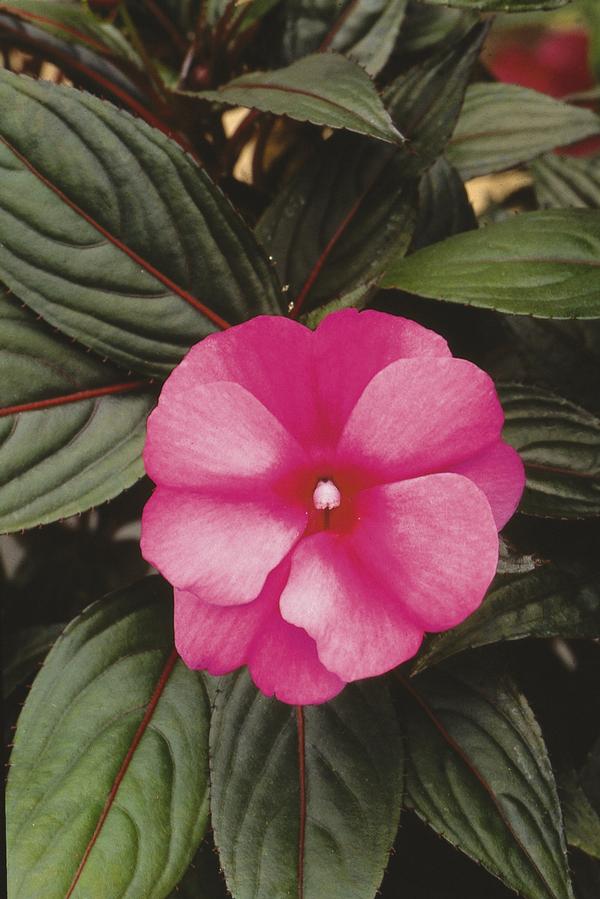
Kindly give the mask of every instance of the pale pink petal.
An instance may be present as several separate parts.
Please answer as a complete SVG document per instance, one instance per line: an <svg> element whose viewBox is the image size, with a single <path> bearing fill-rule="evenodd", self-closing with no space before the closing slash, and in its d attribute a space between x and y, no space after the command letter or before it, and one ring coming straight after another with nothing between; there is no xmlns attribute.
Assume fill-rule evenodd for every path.
<svg viewBox="0 0 600 899"><path fill-rule="evenodd" d="M261 602L260 598L240 606L219 606L205 602L191 592L174 589L174 599L175 644L179 654L187 666L195 670L205 670L216 676L226 674L246 664L249 646L259 632L266 627L269 619L273 615L272 605Z"/></svg>
<svg viewBox="0 0 600 899"><path fill-rule="evenodd" d="M267 493L255 499L233 501L219 494L203 494L168 488L158 487L143 510L141 547L144 558L157 568L174 587L195 593L207 602L223 605L235 605L249 602L258 596L270 571L279 564L306 526L307 514L304 508Z"/></svg>
<svg viewBox="0 0 600 899"><path fill-rule="evenodd" d="M189 592L175 590L175 641L178 652L190 668L206 670L213 675L222 675L248 664L254 683L268 696L274 695L283 702L303 705L327 701L342 690L346 683L323 667L318 658L314 641L303 631L282 620L279 610L278 600L289 571L289 562L285 561L270 574L262 592L256 600L243 606L225 607L208 604Z"/></svg>
<svg viewBox="0 0 600 899"><path fill-rule="evenodd" d="M519 503L525 484L525 476L524 467L520 457L514 449L500 440L478 454L452 467L453 472L466 476L476 484L485 494L492 509L498 530L500 530L513 515Z"/></svg>
<svg viewBox="0 0 600 899"><path fill-rule="evenodd" d="M319 426L314 390L309 387L312 381L313 349L313 333L307 327L282 316L258 316L242 324L208 336L193 347L168 378L163 388L166 402L183 398L192 385L221 381L236 382L256 398L304 445L310 445L313 435Z"/></svg>
<svg viewBox="0 0 600 899"><path fill-rule="evenodd" d="M370 380L382 369L401 358L420 357L447 357L451 355L446 342L441 336L411 320L373 311L360 312L350 309L330 314L319 325L315 333L315 354L320 398L327 411L327 418L331 433L337 437L360 395Z"/></svg>
<svg viewBox="0 0 600 899"><path fill-rule="evenodd" d="M248 664L254 682L265 695L274 696L282 702L298 705L318 704L330 700L342 690L346 682L324 666L319 658L314 640L302 629L289 624L278 615L273 617L269 626L263 629L252 647Z"/></svg>
<svg viewBox="0 0 600 899"><path fill-rule="evenodd" d="M376 487L361 492L357 498L357 510L360 520L350 538L356 552L372 573L395 594L401 606L414 622L429 631L439 631L454 627L479 606L496 571L498 555L498 536L490 506L483 492L468 479L457 474L435 474L415 479Z"/></svg>
<svg viewBox="0 0 600 899"><path fill-rule="evenodd" d="M405 614L397 593L376 579L362 567L360 558L352 552L345 537L331 532L320 532L302 540L292 553L291 573L280 600L281 614L285 620L305 629L316 641L319 658L327 668L348 681L378 675L396 666L416 653L422 640L423 628L417 625Z"/></svg>
<svg viewBox="0 0 600 899"><path fill-rule="evenodd" d="M344 429L338 448L338 465L356 470L369 483L390 482L426 473L446 470L471 456L498 439L503 422L503 413L491 378L470 362L452 358L420 358L401 360L391 364L372 379L357 402Z"/></svg>
<svg viewBox="0 0 600 899"><path fill-rule="evenodd" d="M304 465L307 460L304 451L278 420L249 392L237 384L228 382L201 384L196 381L188 368L174 390L169 380L162 391L158 405L149 417L147 441L144 450L145 470L156 483L167 486L196 488L206 485L213 489L242 489L246 487L259 494L265 486L281 480L288 472Z"/></svg>

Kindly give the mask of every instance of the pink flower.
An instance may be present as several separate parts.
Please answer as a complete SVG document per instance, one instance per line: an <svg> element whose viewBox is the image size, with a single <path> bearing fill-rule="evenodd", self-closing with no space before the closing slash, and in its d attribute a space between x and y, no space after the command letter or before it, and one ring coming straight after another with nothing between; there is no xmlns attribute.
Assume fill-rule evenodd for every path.
<svg viewBox="0 0 600 899"><path fill-rule="evenodd" d="M491 379L473 364L452 357L443 338L411 321L376 312L345 311L329 315L314 332L284 317L260 317L207 338L193 348L165 382L158 405L150 417L144 457L147 472L158 486L143 511L142 552L175 587L175 636L178 652L189 667L220 675L246 664L261 691L292 704L320 703L336 695L347 682L384 673L416 654L424 633L454 627L478 607L496 570L499 530L514 512L524 486L523 466L517 454L500 439L503 414Z"/></svg>

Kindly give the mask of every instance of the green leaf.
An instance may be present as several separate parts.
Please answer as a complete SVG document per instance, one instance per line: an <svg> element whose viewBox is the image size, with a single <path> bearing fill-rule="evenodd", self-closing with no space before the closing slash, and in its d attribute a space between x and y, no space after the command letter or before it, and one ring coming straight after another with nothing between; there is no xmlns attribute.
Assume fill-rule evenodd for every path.
<svg viewBox="0 0 600 899"><path fill-rule="evenodd" d="M296 312L339 298L376 279L392 254L405 252L410 244L416 218L417 182L407 171L405 153L347 134L339 134L324 143L319 152L311 157L267 209L257 225L257 237L274 261L288 301L293 303Z"/></svg>
<svg viewBox="0 0 600 899"><path fill-rule="evenodd" d="M277 51L280 61L287 64L318 50L330 49L347 55L359 62L371 76L375 76L387 62L395 44L405 13L407 0L358 0L340 3L335 0L286 0L281 11L282 32Z"/></svg>
<svg viewBox="0 0 600 899"><path fill-rule="evenodd" d="M141 455L145 438L146 418L155 403L155 394L147 381L135 381L53 332L5 296L0 298L0 330L3 336L0 359L3 374L0 389L0 531L14 531L39 525L78 513L114 497L142 477L144 472Z"/></svg>
<svg viewBox="0 0 600 899"><path fill-rule="evenodd" d="M422 63L414 66L394 81L385 91L384 100L396 125L410 141L411 163L416 173L421 174L441 155L456 125L472 70L478 58L483 40L487 31L486 26L478 24L455 41L448 41L440 51L431 55Z"/></svg>
<svg viewBox="0 0 600 899"><path fill-rule="evenodd" d="M10 642L5 642L3 648L2 690L4 699L10 696L17 687L36 670L36 665L43 660L64 628L63 624L51 624L25 628L11 635Z"/></svg>
<svg viewBox="0 0 600 899"><path fill-rule="evenodd" d="M401 143L403 138L394 126L370 78L360 66L343 56L333 53L318 53L303 58L285 68L267 72L252 72L238 77L215 91L203 91L192 95L205 99L236 106L244 106L336 129L345 129L390 143Z"/></svg>
<svg viewBox="0 0 600 899"><path fill-rule="evenodd" d="M538 569L517 575L497 576L481 607L457 627L431 638L418 657L413 669L414 674L466 650L502 641L530 638L546 638L558 636L565 638L600 638L600 577L592 572L583 580L549 564Z"/></svg>
<svg viewBox="0 0 600 899"><path fill-rule="evenodd" d="M520 507L523 512L547 517L580 518L600 515L600 419L567 400L539 388L517 385L506 385L501 388L501 399L505 413L504 437L520 454L525 464L527 481L525 493Z"/></svg>
<svg viewBox="0 0 600 899"><path fill-rule="evenodd" d="M526 899L572 899L561 816L553 774L538 724L524 697L509 678L487 673L483 667L448 665L441 671L431 671L403 685L410 695L406 702L408 803L427 824Z"/></svg>
<svg viewBox="0 0 600 899"><path fill-rule="evenodd" d="M172 608L169 589L157 578L151 578L91 606L65 630L48 657L29 694L18 723L7 790L7 841L9 860L9 893L12 899L37 896L60 899L68 895L98 899L133 896L163 899L183 875L204 832L208 810L208 704L201 678L182 664L172 649Z"/></svg>
<svg viewBox="0 0 600 899"><path fill-rule="evenodd" d="M141 67L141 61L121 32L115 27L96 18L84 4L65 0L11 0L7 3L0 2L0 12L4 12L29 22L69 43L84 45L95 51L120 56Z"/></svg>
<svg viewBox="0 0 600 899"><path fill-rule="evenodd" d="M9 14L0 6L0 36L13 47L54 63L77 86L111 99L118 105L129 110L155 126L164 128L151 110L155 102L152 85L146 75L125 59L106 52L89 41L69 42L59 31L55 34L43 29L32 18Z"/></svg>
<svg viewBox="0 0 600 899"><path fill-rule="evenodd" d="M346 7L339 17L339 25L328 47L335 51L343 52L363 67L373 78L383 69L393 52L404 17L408 0L377 0L373 3L366 0L360 0L351 7ZM349 14L345 16L345 10L349 8Z"/></svg>
<svg viewBox="0 0 600 899"><path fill-rule="evenodd" d="M0 103L4 112L0 124L0 276L23 300L50 323L127 368L160 375L169 371L181 358L190 345L226 323L241 322L253 314L278 312L279 297L274 275L250 232L203 170L165 135L105 102L78 91L1 72L0 77Z"/></svg>
<svg viewBox="0 0 600 899"><path fill-rule="evenodd" d="M524 12L538 10L548 10L560 8L571 2L571 0L422 0L422 2L435 6L442 5L454 8L478 10L486 12Z"/></svg>
<svg viewBox="0 0 600 899"><path fill-rule="evenodd" d="M419 213L412 244L413 251L435 243L447 237L470 230L476 230L477 222L473 209L470 203L462 179L442 155L428 170L422 177L419 188Z"/></svg>
<svg viewBox="0 0 600 899"><path fill-rule="evenodd" d="M403 776L403 751L396 717L386 682L380 679L350 685L333 702L304 708L304 739L300 730L305 765L299 763L297 709L260 695L244 672L226 680L217 696L211 726L211 807L215 838L229 889L237 899L270 899L302 895L305 899L361 899L374 896L379 886L396 831L401 804Z"/></svg>
<svg viewBox="0 0 600 899"><path fill-rule="evenodd" d="M576 107L523 87L508 84L480 83L468 87L462 112L447 150L447 157L465 179L500 171L530 160L558 146L568 145L600 132L600 118L590 110Z"/></svg>
<svg viewBox="0 0 600 899"><path fill-rule="evenodd" d="M392 263L380 282L380 287L399 288L422 296L511 313L551 318L600 318L600 212L593 210L548 210L517 215L505 221L474 231L456 235Z"/></svg>
<svg viewBox="0 0 600 899"><path fill-rule="evenodd" d="M534 187L538 204L543 208L556 208L575 207L600 208L600 157L585 159L547 154L532 163L530 167L534 180Z"/></svg>
<svg viewBox="0 0 600 899"><path fill-rule="evenodd" d="M595 858L600 860L600 815L592 805L575 772L571 772L560 780L560 791L568 844Z"/></svg>
<svg viewBox="0 0 600 899"><path fill-rule="evenodd" d="M588 60L590 68L597 80L600 75L600 9L594 0L579 0L578 7L584 18L589 41Z"/></svg>
<svg viewBox="0 0 600 899"><path fill-rule="evenodd" d="M267 209L257 227L258 237L274 260L282 283L288 285L287 298L295 304L296 312L306 304L311 307L339 298L377 278L392 255L401 255L408 248L415 224L417 179L442 151L459 113L463 92L478 53L484 30L478 27L428 62L414 67L394 82L385 95L393 115L409 128L411 150L378 145L347 134L335 135L304 166Z"/></svg>
<svg viewBox="0 0 600 899"><path fill-rule="evenodd" d="M435 47L443 48L462 36L480 20L478 13L447 7L449 6L438 7L412 0L409 4L400 35L399 50L404 53L417 54L424 52L430 52Z"/></svg>

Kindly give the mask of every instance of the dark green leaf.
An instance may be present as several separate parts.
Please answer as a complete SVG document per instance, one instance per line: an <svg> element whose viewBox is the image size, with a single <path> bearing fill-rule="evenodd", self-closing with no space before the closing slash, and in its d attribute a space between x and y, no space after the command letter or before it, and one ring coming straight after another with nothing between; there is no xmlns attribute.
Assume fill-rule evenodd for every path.
<svg viewBox="0 0 600 899"><path fill-rule="evenodd" d="M235 106L252 107L266 112L337 129L344 129L392 143L400 143L403 137L396 129L378 94L372 81L361 67L340 54L330 53L317 53L303 58L285 68L267 72L253 72L243 75L214 91L204 91L193 95L209 100Z"/></svg>
<svg viewBox="0 0 600 899"><path fill-rule="evenodd" d="M399 50L404 53L417 54L427 51L431 52L432 48L437 47L443 48L458 39L479 21L478 13L446 7L438 7L423 3L419 0L410 0L400 35Z"/></svg>
<svg viewBox="0 0 600 899"><path fill-rule="evenodd" d="M487 29L479 23L457 40L446 42L442 49L397 78L385 91L384 101L396 125L410 141L411 163L416 173L421 174L440 156L455 128L463 102L468 81L480 51Z"/></svg>
<svg viewBox="0 0 600 899"><path fill-rule="evenodd" d="M600 815L593 806L579 782L579 778L575 772L571 772L560 780L560 792L568 844L595 858L600 860Z"/></svg>
<svg viewBox="0 0 600 899"><path fill-rule="evenodd" d="M37 82L2 71L0 75L1 139L0 276L30 307L65 332L129 368L151 373L165 373L176 364L190 345L226 322L239 322L254 314L278 311L278 293L272 271L252 235L205 173L174 143L158 131L102 101L75 90Z"/></svg>
<svg viewBox="0 0 600 899"><path fill-rule="evenodd" d="M276 264L278 274L286 290L286 298L298 308L310 308L346 294L378 276L392 253L401 253L409 247L416 216L417 182L407 174L405 153L347 134L339 134L327 141L279 194L258 223L257 236Z"/></svg>
<svg viewBox="0 0 600 899"><path fill-rule="evenodd" d="M448 158L464 179L500 171L530 160L556 147L570 144L600 132L600 118L590 110L576 107L523 87L507 84L482 83L472 85L468 88L463 109L447 150Z"/></svg>
<svg viewBox="0 0 600 899"><path fill-rule="evenodd" d="M377 0L373 3L366 0L359 0L351 6L348 16L342 13L339 19L340 26L332 28L335 32L329 45L330 49L345 53L363 67L374 78L383 68L392 54L405 13L408 0Z"/></svg>
<svg viewBox="0 0 600 899"><path fill-rule="evenodd" d="M393 49L405 12L406 0L307 0L287 0L282 9L282 35L278 49L282 63L289 63L312 52L326 48L344 53L357 61L374 77L386 63Z"/></svg>
<svg viewBox="0 0 600 899"><path fill-rule="evenodd" d="M464 9L470 9L488 12L524 12L528 11L557 9L571 2L571 0L423 0L423 2L434 6L442 5Z"/></svg>
<svg viewBox="0 0 600 899"><path fill-rule="evenodd" d="M506 221L452 237L392 263L379 286L399 288L422 296L506 312L552 318L600 318L600 212L593 210L549 210L518 215Z"/></svg>
<svg viewBox="0 0 600 899"><path fill-rule="evenodd" d="M100 898L133 896L161 899L174 887L187 868L205 829L208 809L208 704L201 678L178 661L172 650L172 606L166 586L155 577L91 606L67 628L48 657L31 690L18 723L7 790L7 840L9 859L9 893L13 898L41 896L62 899L76 881L75 896Z"/></svg>
<svg viewBox="0 0 600 899"><path fill-rule="evenodd" d="M561 816L553 774L537 721L523 696L509 678L483 673L482 667L446 665L443 671L428 672L404 685L408 692L406 713L407 733L407 786L409 803L426 823L526 899L572 899L569 877Z"/></svg>
<svg viewBox="0 0 600 899"><path fill-rule="evenodd" d="M585 18L587 27L586 29L589 39L588 59L590 68L597 80L600 75L600 8L595 0L579 0L579 9Z"/></svg>
<svg viewBox="0 0 600 899"><path fill-rule="evenodd" d="M504 438L519 452L525 464L527 480L526 489L520 508L527 513L549 517L578 518L600 515L600 420L585 410L562 398L539 388L516 385L505 385L501 390L501 398L505 413Z"/></svg>
<svg viewBox="0 0 600 899"><path fill-rule="evenodd" d="M236 899L268 899L302 896L306 899L362 899L376 895L396 832L402 796L403 754L398 725L386 683L380 679L348 686L333 702L304 708L305 777L299 769L297 710L260 694L244 672L226 680L217 697L211 725L211 808L216 841L229 888ZM301 818L304 825L304 841L300 837Z"/></svg>
<svg viewBox="0 0 600 899"><path fill-rule="evenodd" d="M311 158L266 211L257 228L259 238L275 260L282 283L289 285L287 296L297 307L314 306L340 297L377 278L393 253L400 255L408 248L414 228L417 185L416 180L440 154L459 114L462 96L484 32L479 27L427 63L415 67L396 80L386 93L392 114L408 128L411 139L410 151L377 145L350 135L336 135L326 142L316 158Z"/></svg>
<svg viewBox="0 0 600 899"><path fill-rule="evenodd" d="M422 177L419 189L419 214L411 248L415 250L436 243L452 235L477 228L477 221L461 178L444 157L440 157Z"/></svg>
<svg viewBox="0 0 600 899"><path fill-rule="evenodd" d="M545 565L539 569L518 575L499 576L493 584L481 607L457 627L442 634L433 636L418 657L413 670L417 672L436 664L458 653L481 646L502 641L529 638L545 638L559 636L566 638L600 638L600 578L592 573L583 580L549 565Z"/></svg>
<svg viewBox="0 0 600 899"><path fill-rule="evenodd" d="M28 18L7 14L0 4L0 36L12 46L53 62L76 85L103 96L107 96L119 105L133 112L151 123L159 124L151 109L152 101L148 96L151 91L151 86L144 73L136 69L129 61L106 53L87 42L70 42L64 38L44 30Z"/></svg>
<svg viewBox="0 0 600 899"><path fill-rule="evenodd" d="M120 56L141 66L139 58L128 42L117 28L96 18L85 4L63 0L11 0L7 3L0 2L0 11L22 19L67 42L86 46L98 52Z"/></svg>
<svg viewBox="0 0 600 899"><path fill-rule="evenodd" d="M4 698L8 697L27 677L31 677L37 666L47 654L64 628L62 624L29 627L11 635L10 643L4 645L3 654L2 689Z"/></svg>
<svg viewBox="0 0 600 899"><path fill-rule="evenodd" d="M600 410L600 397L598 389L598 373L600 369L600 321L563 321L536 319L524 316L504 316L502 322L507 334L507 344L513 352L507 352L496 369L495 375L498 380L517 380L521 382L538 384L581 403L593 410Z"/></svg>
<svg viewBox="0 0 600 899"><path fill-rule="evenodd" d="M144 474L141 453L145 438L145 419L155 403L155 393L146 381L135 381L36 322L33 315L3 296L0 300L0 328L3 339L0 355L3 376L0 387L0 531L14 531L46 523L80 512L114 497Z"/></svg>
<svg viewBox="0 0 600 899"><path fill-rule="evenodd" d="M534 178L534 188L539 205L544 208L554 208L577 207L600 208L600 157L585 159L548 154L533 162L530 167Z"/></svg>

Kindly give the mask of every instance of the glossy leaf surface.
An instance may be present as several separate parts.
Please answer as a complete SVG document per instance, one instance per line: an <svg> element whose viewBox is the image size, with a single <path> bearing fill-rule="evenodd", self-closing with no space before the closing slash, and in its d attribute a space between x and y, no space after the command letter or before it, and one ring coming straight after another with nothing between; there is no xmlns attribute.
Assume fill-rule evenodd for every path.
<svg viewBox="0 0 600 899"><path fill-rule="evenodd" d="M445 838L499 877L506 885L528 899L570 899L573 895L569 879L561 814L554 778L540 729L523 695L509 678L467 667L447 664L443 671L429 672L407 683L407 780L408 802L422 819Z"/></svg>
<svg viewBox="0 0 600 899"><path fill-rule="evenodd" d="M548 210L519 215L475 231L457 235L392 263L380 282L381 287L396 287L422 296L512 313L551 318L600 318L600 212L593 210Z"/></svg>
<svg viewBox="0 0 600 899"><path fill-rule="evenodd" d="M514 85L480 83L471 85L467 90L464 107L447 150L448 159L458 170L464 179L501 171L532 159L556 147L571 144L600 132L600 118L590 110L573 106L535 91Z"/></svg>
<svg viewBox="0 0 600 899"><path fill-rule="evenodd" d="M530 167L534 178L534 188L539 205L543 208L560 208L575 207L600 208L600 158L583 159L553 154L548 154L533 162Z"/></svg>
<svg viewBox="0 0 600 899"><path fill-rule="evenodd" d="M47 321L128 369L149 373L167 373L193 343L226 323L240 322L255 313L278 312L278 292L271 269L250 232L212 182L177 145L155 129L100 100L73 89L37 82L5 72L0 73L0 102L3 108L0 154L0 275L10 288ZM78 159L77 166L64 165L64 159ZM35 135L46 135L41 143Z"/></svg>
<svg viewBox="0 0 600 899"><path fill-rule="evenodd" d="M519 452L525 464L527 482L520 509L527 513L551 517L576 518L600 515L600 419L565 399L538 388L516 385L506 385L500 390L505 416L504 438Z"/></svg>
<svg viewBox="0 0 600 899"><path fill-rule="evenodd" d="M7 3L0 2L1 11L31 23L69 43L82 45L101 53L122 57L140 65L140 60L129 43L117 28L96 18L86 5L62 0L11 0Z"/></svg>
<svg viewBox="0 0 600 899"><path fill-rule="evenodd" d="M296 311L338 298L376 278L392 256L401 256L408 248L414 229L417 198L417 180L441 153L458 117L465 87L478 54L484 31L479 26L428 62L415 66L393 83L385 93L385 101L401 130L407 128L411 148L392 148L349 135L335 135L322 146L318 156L309 159L266 211L258 224L257 234L276 264L279 276Z"/></svg>
<svg viewBox="0 0 600 899"><path fill-rule="evenodd" d="M183 875L204 832L208 808L208 705L202 680L173 656L169 590L155 577L92 605L68 627L51 652L28 697L17 728L7 791L7 835L10 861L9 892L11 899L43 895L49 899L140 896L162 899Z"/></svg>
<svg viewBox="0 0 600 899"><path fill-rule="evenodd" d="M134 380L37 322L33 316L3 295L0 306L0 328L3 337L0 357L3 375L0 385L0 531L15 531L67 517L113 498L143 475L141 453L145 437L146 418L155 403L155 391L147 380Z"/></svg>
<svg viewBox="0 0 600 899"><path fill-rule="evenodd" d="M579 578L570 573L564 572L551 565L545 565L538 569L518 575L508 575L497 577L480 607L459 626L442 634L432 636L416 661L413 670L417 672L434 665L460 652L501 641L529 638L547 638L557 636L565 638L596 638L600 636L600 576L592 573L586 578Z"/></svg>
<svg viewBox="0 0 600 899"><path fill-rule="evenodd" d="M253 72L243 75L214 91L204 91L196 96L230 105L249 107L336 129L344 129L392 143L401 143L402 137L393 124L371 80L361 67L340 54L320 53L306 57L283 69L266 72Z"/></svg>
<svg viewBox="0 0 600 899"><path fill-rule="evenodd" d="M211 806L215 838L229 888L236 899L266 899L301 895L306 899L359 899L374 895L380 883L397 827L402 795L403 757L400 733L386 683L380 679L351 685L333 702L304 708L304 765L299 762L296 709L261 695L244 672L224 680L217 694L211 727Z"/></svg>

